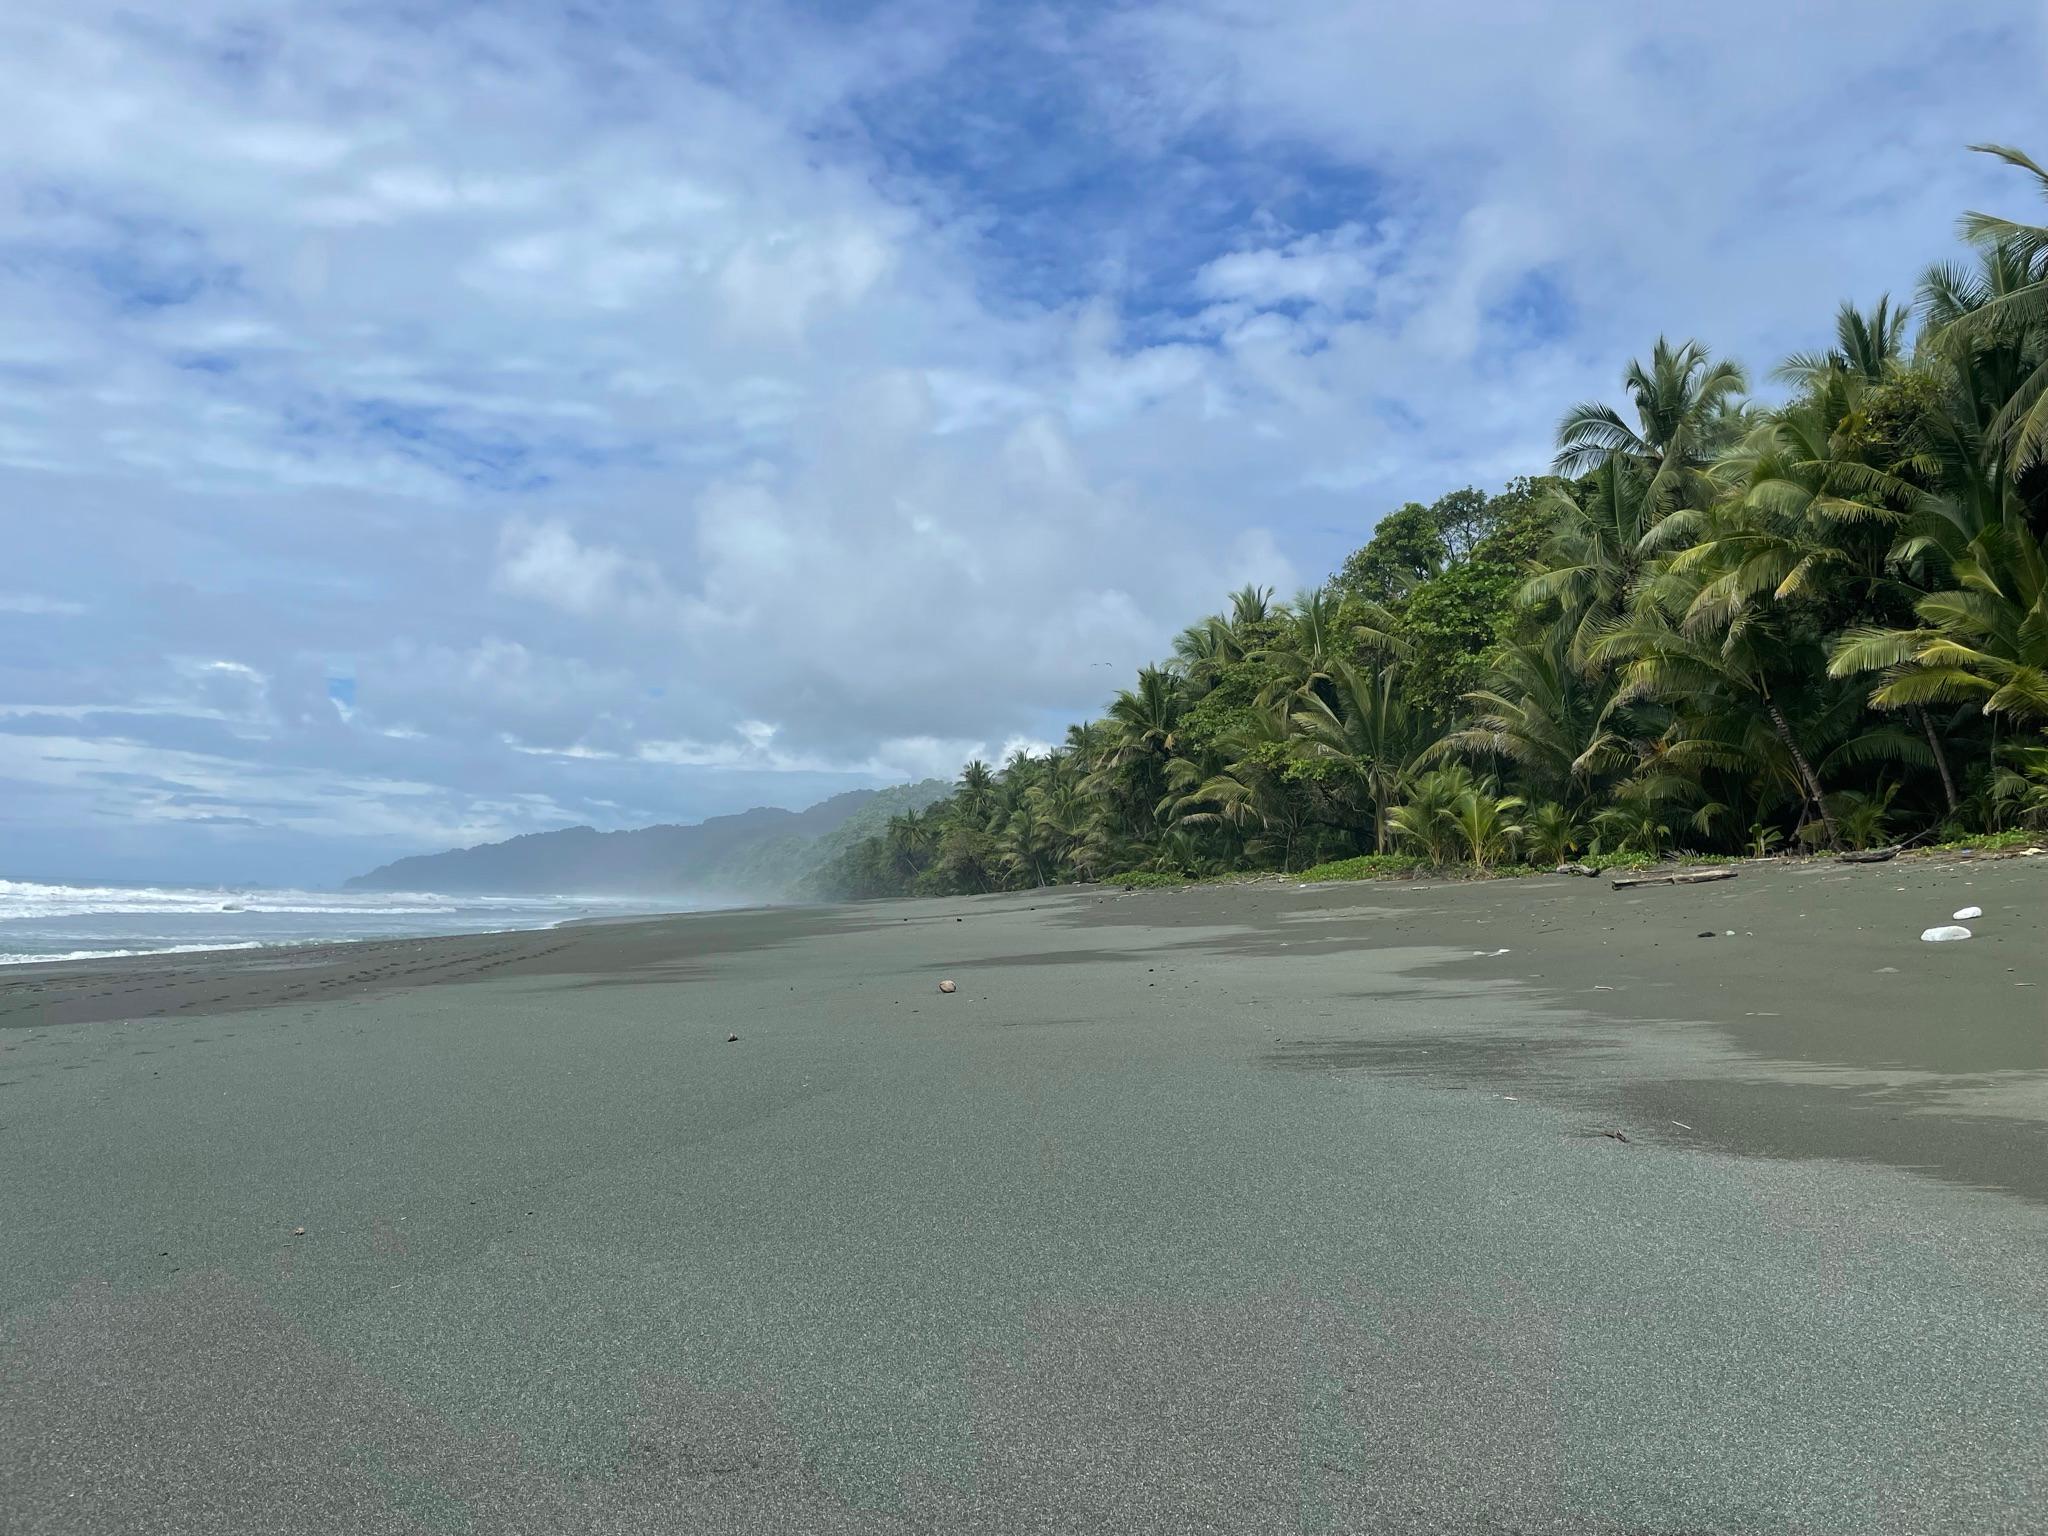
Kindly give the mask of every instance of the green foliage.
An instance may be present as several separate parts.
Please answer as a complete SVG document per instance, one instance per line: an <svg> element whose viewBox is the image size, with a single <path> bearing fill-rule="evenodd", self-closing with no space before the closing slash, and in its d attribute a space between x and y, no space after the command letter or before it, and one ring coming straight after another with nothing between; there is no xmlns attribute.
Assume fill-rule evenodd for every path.
<svg viewBox="0 0 2048 1536"><path fill-rule="evenodd" d="M1049 753L969 766L945 799L893 809L839 846L815 886L833 895L945 894L1108 878L1133 887L1278 874L1305 881L1403 876L1425 868L1492 874L1586 857L1625 867L1672 857L1710 860L1940 838L1955 846L2007 847L2048 831L2048 229L2004 217L1968 216L1972 258L1925 273L1916 306L1846 304L1816 329L1832 342L1789 357L1774 374L1792 389L1781 405L1748 400L1745 371L1696 342L1661 339L1621 373L1625 403L1582 402L1561 421L1554 470L1491 494L1469 487L1386 513L1328 584L1287 599L1249 585L1175 637L1171 652ZM2044 194L2048 173L2014 150L1991 151Z"/></svg>
<svg viewBox="0 0 2048 1536"><path fill-rule="evenodd" d="M1314 883L1411 876L1426 868L1422 860L1408 854L1366 854L1347 859L1321 863L1301 872L1296 878L1299 882Z"/></svg>
<svg viewBox="0 0 2048 1536"><path fill-rule="evenodd" d="M1489 499L1483 531L1466 558L1449 563L1441 572L1415 585L1396 607L1397 633L1406 645L1407 688L1412 703L1445 721L1459 715L1465 695L1485 682L1497 645L1506 640L1519 620L1510 601L1551 532L1543 499L1533 493L1531 482L1519 482L1507 492Z"/></svg>
<svg viewBox="0 0 2048 1536"><path fill-rule="evenodd" d="M1550 867L1575 860L1588 847L1591 840L1591 828L1566 807L1555 802L1547 802L1530 808L1524 819L1524 838L1527 855L1532 865Z"/></svg>
<svg viewBox="0 0 2048 1536"><path fill-rule="evenodd" d="M1405 596L1418 584L1441 573L1449 554L1447 542L1432 509L1412 502L1381 518L1370 541L1347 558L1335 579L1346 594L1372 602L1386 603Z"/></svg>
<svg viewBox="0 0 2048 1536"><path fill-rule="evenodd" d="M2037 831L2016 828L1997 832L1964 834L1932 846L1935 851L1950 850L1965 850L1999 852L2022 850L2041 845L2043 836Z"/></svg>

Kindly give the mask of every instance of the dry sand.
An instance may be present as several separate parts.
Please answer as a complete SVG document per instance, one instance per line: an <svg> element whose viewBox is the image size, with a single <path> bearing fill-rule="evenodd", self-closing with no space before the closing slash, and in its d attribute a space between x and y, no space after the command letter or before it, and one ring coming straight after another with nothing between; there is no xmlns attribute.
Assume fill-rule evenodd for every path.
<svg viewBox="0 0 2048 1536"><path fill-rule="evenodd" d="M1755 868L1725 884L1616 892L1590 880L1058 893L623 922L520 934L0 972L0 1530L30 1532L2043 1531L2048 1517L2048 861ZM1964 904L1986 909L1969 944L1923 945L1916 935Z"/></svg>

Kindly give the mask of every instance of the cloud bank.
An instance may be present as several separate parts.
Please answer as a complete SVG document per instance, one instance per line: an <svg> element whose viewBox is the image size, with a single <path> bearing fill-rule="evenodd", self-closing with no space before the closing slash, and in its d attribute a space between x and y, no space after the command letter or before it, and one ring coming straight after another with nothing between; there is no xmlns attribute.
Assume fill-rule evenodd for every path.
<svg viewBox="0 0 2048 1536"><path fill-rule="evenodd" d="M1602 392L1659 330L1698 335L1757 366L1817 339L1836 300L1898 291L1951 247L1954 214L2010 194L1962 145L2031 132L2048 47L2039 8L1734 4L1703 20L1581 6L1443 6L1387 17L1332 3L973 7L881 3L857 17L787 6L303 10L204 0L175 10L103 4L25 10L0 21L0 483L11 548L0 600L0 875L326 879L398 853L586 820L608 827L810 799L1055 736L1233 586L1317 581L1395 504L1538 467L1563 404Z"/></svg>

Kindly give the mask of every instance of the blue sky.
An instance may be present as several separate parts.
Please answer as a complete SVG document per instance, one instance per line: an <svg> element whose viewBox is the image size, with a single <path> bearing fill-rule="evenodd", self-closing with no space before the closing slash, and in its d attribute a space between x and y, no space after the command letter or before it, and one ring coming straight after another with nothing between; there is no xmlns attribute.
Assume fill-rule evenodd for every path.
<svg viewBox="0 0 2048 1536"><path fill-rule="evenodd" d="M2012 207L2024 191L1963 146L1985 138L2048 149L2048 40L2037 4L1661 7L1246 3L773 5L120 6L86 2L0 17L0 877L328 881L395 854L586 821L608 827L812 800L1051 736L1237 584L1316 582L1394 505L1540 468L1565 405L1603 393L1660 331L1697 336L1755 369L1821 339L1837 301L1907 294L1966 206Z"/></svg>

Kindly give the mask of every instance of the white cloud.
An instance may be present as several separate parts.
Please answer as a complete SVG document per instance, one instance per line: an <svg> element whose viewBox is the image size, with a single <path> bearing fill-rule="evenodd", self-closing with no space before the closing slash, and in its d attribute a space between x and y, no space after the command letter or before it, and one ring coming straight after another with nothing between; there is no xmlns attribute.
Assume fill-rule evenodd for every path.
<svg viewBox="0 0 2048 1536"><path fill-rule="evenodd" d="M575 818L544 797L523 797L516 817L507 803L452 796L438 785L402 779L359 777L268 764L257 766L224 756L113 738L0 736L0 778L21 785L58 787L87 794L96 809L130 823L181 822L217 825L230 819L258 827L283 828L309 837L469 843L571 822Z"/></svg>
<svg viewBox="0 0 2048 1536"><path fill-rule="evenodd" d="M565 525L555 520L536 524L515 520L507 524L501 535L495 581L500 590L545 603L580 617L645 618L669 605L659 577L650 567L609 547L580 544Z"/></svg>
<svg viewBox="0 0 2048 1536"><path fill-rule="evenodd" d="M675 819L892 776L923 776L1057 732L1244 580L1287 589L1333 568L1387 506L1541 467L1563 406L1601 392L1659 330L1699 335L1757 365L1819 339L1838 298L1904 293L1965 206L2023 206L2023 190L1959 146L2033 133L2045 28L2034 7L1726 6L1694 16L1591 6L1363 8L1315 0L1192 0L1044 13L887 3L846 24L780 7L673 8L638 25L535 7L437 12L395 37L376 8L277 14L248 0L198 0L135 26L127 6L91 0L0 16L0 496L12 511L5 615L93 624L20 624L0 668L14 763L35 729L127 742L119 768L37 759L38 815L62 836L160 804L92 773L201 758L242 790L272 774L304 799L251 816L307 837L323 782L361 835L439 841L486 803L495 825L527 827L531 797L590 820ZM417 784L431 816L379 822L360 785ZM346 711L327 694L330 674L356 680Z"/></svg>
<svg viewBox="0 0 2048 1536"><path fill-rule="evenodd" d="M1340 309L1372 285L1378 269L1391 253L1391 242L1370 236L1359 224L1348 223L1330 231L1310 233L1276 245L1230 252L1206 264L1196 274L1195 287L1206 296L1270 307L1301 300Z"/></svg>

